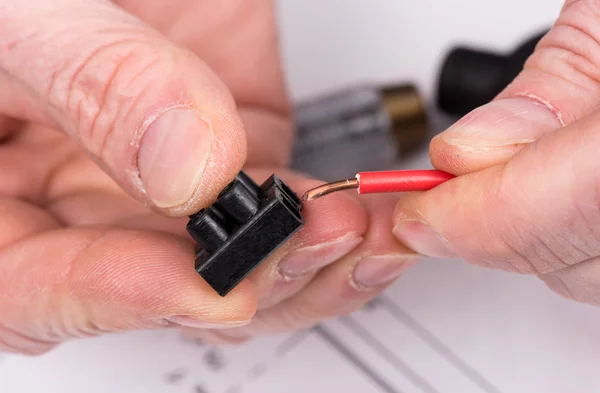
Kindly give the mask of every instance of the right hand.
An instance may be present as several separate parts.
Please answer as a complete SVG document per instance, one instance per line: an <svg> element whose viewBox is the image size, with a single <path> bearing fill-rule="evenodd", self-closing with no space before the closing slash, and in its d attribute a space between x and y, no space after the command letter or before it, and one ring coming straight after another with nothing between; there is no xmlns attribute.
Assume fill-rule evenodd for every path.
<svg viewBox="0 0 600 393"><path fill-rule="evenodd" d="M460 176L428 192L406 195L397 205L394 234L405 244L420 254L435 257L459 257L478 265L538 276L552 289L565 297L600 306L600 163L598 156L600 147L600 0L567 0L553 28L540 42L519 76L492 102L475 110L435 138L431 145L431 154L434 167Z"/></svg>

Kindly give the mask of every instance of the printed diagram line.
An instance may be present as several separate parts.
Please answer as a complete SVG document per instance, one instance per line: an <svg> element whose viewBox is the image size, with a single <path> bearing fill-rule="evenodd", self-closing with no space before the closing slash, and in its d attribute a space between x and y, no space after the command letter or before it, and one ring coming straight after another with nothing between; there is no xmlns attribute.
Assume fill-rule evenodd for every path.
<svg viewBox="0 0 600 393"><path fill-rule="evenodd" d="M318 334L332 347L340 353L344 358L350 362L360 371L366 376L384 392L389 393L403 393L391 386L346 346L325 328L321 325L319 325L313 329Z"/></svg>
<svg viewBox="0 0 600 393"><path fill-rule="evenodd" d="M269 366L272 362L285 356L304 341L305 339L309 337L312 332L310 330L306 330L293 334L277 346L272 356L265 360L257 363L251 368L245 378L232 386L226 390L226 393L238 393L243 391L243 385L245 381L257 379L268 371Z"/></svg>
<svg viewBox="0 0 600 393"><path fill-rule="evenodd" d="M376 386L379 391L387 393L403 393L392 386L356 353L343 342L326 325L322 324L311 329L302 331L292 335L277 346L274 353L270 358L256 364L252 367L244 379L228 389L226 393L238 393L243 391L244 382L258 378L265 374L273 362L284 357L293 350L312 334L316 334L320 338L343 358L350 363ZM487 393L503 393L486 379L474 368L455 353L427 329L413 318L398 305L385 295L381 295L371 302L371 306L385 310L392 317L411 331L467 378ZM395 369L401 373L417 387L425 393L441 393L392 351L351 315L338 319L344 325Z"/></svg>
<svg viewBox="0 0 600 393"><path fill-rule="evenodd" d="M401 323L403 324L419 337L457 369L461 372L475 384L488 393L502 393L499 389L486 379L470 365L455 353L427 329L415 320L398 305L385 295L380 295L376 301Z"/></svg>
<svg viewBox="0 0 600 393"><path fill-rule="evenodd" d="M412 369L391 351L358 322L350 316L341 319L341 322L345 325L371 347L399 372L403 374L416 386L420 388L423 392L430 393L439 393L430 383Z"/></svg>

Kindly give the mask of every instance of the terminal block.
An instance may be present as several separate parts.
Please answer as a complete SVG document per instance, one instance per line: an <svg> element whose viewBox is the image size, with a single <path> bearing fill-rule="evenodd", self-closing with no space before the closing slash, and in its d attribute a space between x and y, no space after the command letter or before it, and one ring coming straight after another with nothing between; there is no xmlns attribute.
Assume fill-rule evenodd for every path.
<svg viewBox="0 0 600 393"><path fill-rule="evenodd" d="M196 263L196 270L220 296L224 296L228 293L265 259L284 243L304 225L301 199L274 173L260 186L242 171L219 194L215 203L191 216L187 226L187 231L198 244Z"/></svg>

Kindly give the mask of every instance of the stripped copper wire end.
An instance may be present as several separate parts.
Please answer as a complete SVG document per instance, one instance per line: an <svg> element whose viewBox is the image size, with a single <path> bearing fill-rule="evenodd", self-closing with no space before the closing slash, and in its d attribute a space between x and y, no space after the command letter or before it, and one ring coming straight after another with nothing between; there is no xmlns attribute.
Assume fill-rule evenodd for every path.
<svg viewBox="0 0 600 393"><path fill-rule="evenodd" d="M354 178L328 183L310 190L305 193L302 199L304 201L310 201L334 192L349 189L356 189L359 194L390 193L418 191L427 191L455 177L454 175L438 170L394 170L391 171L359 172Z"/></svg>
<svg viewBox="0 0 600 393"><path fill-rule="evenodd" d="M343 190L352 189L357 189L359 186L359 181L355 178L332 182L322 185L309 190L303 195L302 200L305 201L311 201L331 193Z"/></svg>

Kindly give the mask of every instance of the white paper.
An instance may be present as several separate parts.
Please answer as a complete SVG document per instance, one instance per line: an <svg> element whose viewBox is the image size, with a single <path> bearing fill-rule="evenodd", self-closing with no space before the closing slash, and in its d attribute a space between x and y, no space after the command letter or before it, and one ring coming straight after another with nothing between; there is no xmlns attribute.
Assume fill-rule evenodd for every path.
<svg viewBox="0 0 600 393"><path fill-rule="evenodd" d="M459 260L428 261L412 269L382 296L365 308L347 317L335 319L313 329L292 334L256 339L240 347L214 348L186 340L174 332L137 332L69 343L55 351L38 358L10 357L0 364L0 392L19 393L211 393L390 392L531 393L599 392L600 384L597 373L600 368L600 312L595 308L565 300L552 293L537 279L469 266Z"/></svg>

